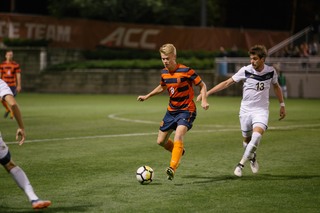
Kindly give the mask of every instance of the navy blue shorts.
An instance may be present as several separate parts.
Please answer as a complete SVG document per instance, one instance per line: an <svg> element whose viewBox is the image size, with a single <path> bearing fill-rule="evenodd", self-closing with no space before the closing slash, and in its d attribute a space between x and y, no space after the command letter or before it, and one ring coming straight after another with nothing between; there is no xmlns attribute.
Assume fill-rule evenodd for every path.
<svg viewBox="0 0 320 213"><path fill-rule="evenodd" d="M14 96L16 96L17 95L16 86L11 86L10 88Z"/></svg>
<svg viewBox="0 0 320 213"><path fill-rule="evenodd" d="M167 111L160 126L160 130L164 132L165 132L171 129L176 130L177 126L179 125L183 125L187 127L189 131L191 129L193 125L193 121L195 120L196 116L196 112L183 111L177 112L172 112L168 110Z"/></svg>
<svg viewBox="0 0 320 213"><path fill-rule="evenodd" d="M8 152L4 158L0 159L0 165L1 163L4 167L7 163L9 163L11 159L11 155L9 150Z"/></svg>

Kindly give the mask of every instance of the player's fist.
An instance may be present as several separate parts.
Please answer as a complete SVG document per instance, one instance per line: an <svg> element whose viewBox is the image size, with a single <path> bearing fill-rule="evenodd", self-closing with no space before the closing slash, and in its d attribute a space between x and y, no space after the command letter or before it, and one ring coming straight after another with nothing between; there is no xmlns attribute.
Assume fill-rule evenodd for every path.
<svg viewBox="0 0 320 213"><path fill-rule="evenodd" d="M141 102L147 99L147 97L145 96L138 96L137 101L141 101Z"/></svg>

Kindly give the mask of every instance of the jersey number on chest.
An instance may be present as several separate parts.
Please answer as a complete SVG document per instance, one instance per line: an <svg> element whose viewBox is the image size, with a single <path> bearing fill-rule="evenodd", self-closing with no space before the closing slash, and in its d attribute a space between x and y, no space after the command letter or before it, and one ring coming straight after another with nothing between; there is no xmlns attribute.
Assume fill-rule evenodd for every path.
<svg viewBox="0 0 320 213"><path fill-rule="evenodd" d="M264 83L262 82L258 82L256 85L256 89L257 91L261 91L264 90L265 86L264 88Z"/></svg>

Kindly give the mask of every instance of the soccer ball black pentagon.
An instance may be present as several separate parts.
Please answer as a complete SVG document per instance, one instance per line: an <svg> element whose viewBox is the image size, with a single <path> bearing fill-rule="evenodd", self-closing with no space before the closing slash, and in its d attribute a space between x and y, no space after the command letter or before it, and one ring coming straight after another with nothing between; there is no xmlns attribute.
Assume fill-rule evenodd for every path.
<svg viewBox="0 0 320 213"><path fill-rule="evenodd" d="M142 166L137 169L136 173L136 177L139 183L143 184L143 185L151 183L154 177L154 173L153 169L149 166L145 166L147 165L143 166Z"/></svg>

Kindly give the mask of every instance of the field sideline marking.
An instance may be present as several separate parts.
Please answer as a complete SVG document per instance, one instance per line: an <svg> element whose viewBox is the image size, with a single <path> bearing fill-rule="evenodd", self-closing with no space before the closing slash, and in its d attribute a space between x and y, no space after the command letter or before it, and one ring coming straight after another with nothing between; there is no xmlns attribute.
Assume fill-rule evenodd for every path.
<svg viewBox="0 0 320 213"><path fill-rule="evenodd" d="M112 114L108 115L108 118L115 120L123 121L128 122L139 123L154 124L158 124L161 122L150 121L142 120L130 119L118 117L118 115L122 114L124 113L114 113L116 114Z"/></svg>
<svg viewBox="0 0 320 213"><path fill-rule="evenodd" d="M81 139L88 139L105 138L124 137L144 136L155 135L159 134L157 133L159 132L151 132L149 133L138 133L124 134L106 135L87 136L72 137L60 138L43 139L27 140L24 142L27 143L48 142L59 141L78 140ZM213 130L194 130L191 132L195 133L214 132L234 131L240 131L237 129L222 129L218 130L217 129ZM7 144L15 144L19 142L17 142L4 142Z"/></svg>
<svg viewBox="0 0 320 213"><path fill-rule="evenodd" d="M131 119L120 117L117 116L125 113L114 113L116 114L112 114L108 115L108 118L115 120L127 122L139 123L152 124L160 124L160 120L159 122L143 120ZM225 128L225 126L223 125L209 125L197 124L197 126L203 126L215 128ZM232 128L236 128L239 126L232 126Z"/></svg>
<svg viewBox="0 0 320 213"><path fill-rule="evenodd" d="M160 122L149 121L145 120L139 120L120 117L117 116L125 113L115 113L113 114L108 115L108 118L112 119L126 122L141 123L155 124L159 124ZM278 130L282 129L283 130L287 130L296 128L311 127L320 127L320 124L306 124L302 125L296 125L286 126L272 127L268 127L268 130ZM197 124L197 126L201 126L217 128L226 128L226 126L224 125L215 125ZM239 125L231 126L227 126L233 128L238 128L238 131L240 131L240 123ZM229 129L230 131L232 130L230 129Z"/></svg>
<svg viewBox="0 0 320 213"><path fill-rule="evenodd" d="M105 138L124 137L145 136L156 135L159 133L157 132L152 132L148 133L140 133L122 134L106 135L86 136L72 137L60 138L40 139L30 140L26 140L25 143L49 142L58 141L66 141L71 140L88 139ZM240 131L240 128L229 128L225 126L219 125L215 125L217 126L210 125L210 127L217 128L224 128L222 129L198 130L191 130L191 133L206 133L217 132ZM270 127L267 129L272 130L287 130L299 128L316 127L320 127L320 124L306 124L304 125L280 126L281 127ZM111 114L107 116L112 119L117 120L128 122L141 123L158 124L159 122L148 121L142 120L130 119L117 117L117 115L122 114L120 113L116 114ZM6 142L6 144L16 144L19 142Z"/></svg>

